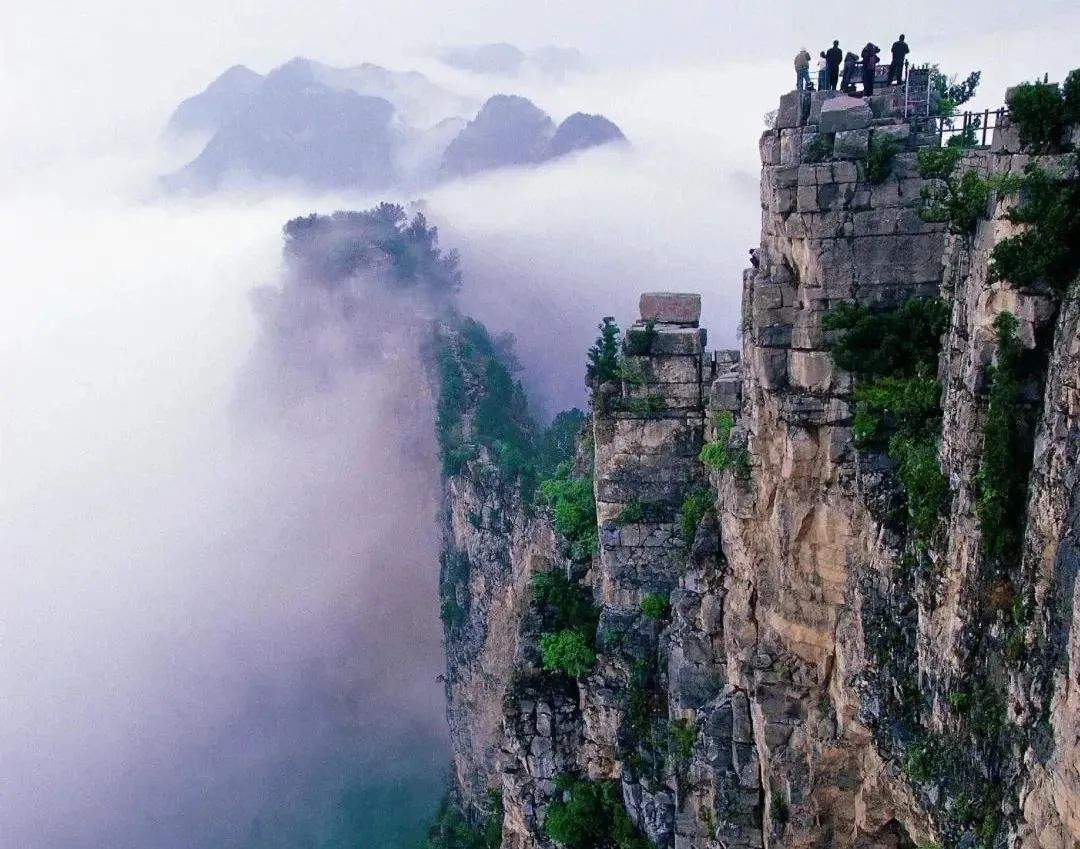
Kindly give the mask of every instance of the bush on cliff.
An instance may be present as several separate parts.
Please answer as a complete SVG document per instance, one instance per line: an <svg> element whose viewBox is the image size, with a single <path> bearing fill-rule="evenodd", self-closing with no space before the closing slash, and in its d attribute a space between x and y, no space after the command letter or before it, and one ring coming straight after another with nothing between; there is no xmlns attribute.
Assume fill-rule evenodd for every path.
<svg viewBox="0 0 1080 849"><path fill-rule="evenodd" d="M556 471L554 476L542 482L539 489L541 502L552 508L555 528L570 544L572 558L576 560L586 560L596 552L598 545L596 510L592 479L572 476L570 463L563 463Z"/></svg>
<svg viewBox="0 0 1080 849"><path fill-rule="evenodd" d="M860 449L885 450L897 464L897 472L906 494L909 520L916 539L924 544L932 538L950 497L948 482L940 470L937 458L937 445L941 426L940 385L931 375L936 370L941 338L948 321L948 305L939 298L910 299L894 311L874 312L860 306L843 303L825 315L822 327L842 332L831 348L834 360L839 366L856 374L862 382L855 388L855 413L852 425L854 442Z"/></svg>
<svg viewBox="0 0 1080 849"><path fill-rule="evenodd" d="M991 282L1006 280L1017 286L1046 285L1059 294L1066 292L1080 274L1080 153L1071 157L1060 172L1053 174L1031 163L1025 170L1021 202L1007 210L1006 217L1012 223L1026 225L1022 232L1004 239L994 246L988 274Z"/></svg>
<svg viewBox="0 0 1080 849"><path fill-rule="evenodd" d="M545 823L545 831L550 838L566 849L653 849L648 840L638 834L623 805L619 783L610 780L592 781L577 779L564 775L558 775L556 781L561 794L550 806Z"/></svg>
<svg viewBox="0 0 1080 849"><path fill-rule="evenodd" d="M459 807L449 794L442 799L436 813L436 820L430 828L421 849L498 849L502 841L503 800L501 792L493 790L489 791L488 810L481 822L474 824L466 818Z"/></svg>
<svg viewBox="0 0 1080 849"><path fill-rule="evenodd" d="M699 524L707 512L715 506L716 494L713 490L707 487L700 487L691 491L684 499L680 512L681 537L686 551L688 552L693 544Z"/></svg>
<svg viewBox="0 0 1080 849"><path fill-rule="evenodd" d="M881 184L891 175L894 158L901 148L897 141L890 135L877 131L874 135L870 145L865 167L867 179L871 184Z"/></svg>
<svg viewBox="0 0 1080 849"><path fill-rule="evenodd" d="M983 432L983 457L976 478L978 497L976 509L981 531L984 556L991 565L1003 572L1018 564L1022 545L1023 518L1026 511L1027 482L1031 465L1031 455L1019 409L1024 349L1017 336L1018 321L1012 313L1004 311L996 316L993 324L996 334L996 361L989 374L989 401Z"/></svg>
<svg viewBox="0 0 1080 849"><path fill-rule="evenodd" d="M1034 153L1051 153L1063 149L1066 126L1080 124L1080 69L1073 69L1061 86L1037 81L1021 83L1012 90L1008 102L1010 120L1018 126L1021 147Z"/></svg>
<svg viewBox="0 0 1080 849"><path fill-rule="evenodd" d="M734 416L730 411L725 410L714 413L714 424L715 438L703 445L698 457L699 461L710 468L717 470L723 470L728 467L730 460L728 453L728 444L734 424Z"/></svg>
<svg viewBox="0 0 1080 849"><path fill-rule="evenodd" d="M976 171L969 169L957 174L964 151L961 147L924 148L918 152L918 163L921 176L934 182L922 190L922 205L919 209L920 218L927 223L942 223L953 234L971 237L975 232L979 221L986 216L991 189L988 183Z"/></svg>
<svg viewBox="0 0 1080 849"><path fill-rule="evenodd" d="M863 378L913 376L921 370L931 373L935 372L942 334L948 323L949 305L939 298L911 298L896 310L876 311L855 304L841 303L824 315L822 325L825 330L843 331L831 347L832 358L838 366Z"/></svg>
<svg viewBox="0 0 1080 849"><path fill-rule="evenodd" d="M593 648L600 612L593 602L591 592L579 582L571 580L558 571L535 573L532 580L533 596L541 610L545 630L555 632L572 629L580 631L584 636L588 645Z"/></svg>
<svg viewBox="0 0 1080 849"><path fill-rule="evenodd" d="M579 629L566 629L558 632L541 634L539 641L539 647L544 670L563 673L574 678L584 677L594 668L597 659L595 651L589 644L587 637Z"/></svg>

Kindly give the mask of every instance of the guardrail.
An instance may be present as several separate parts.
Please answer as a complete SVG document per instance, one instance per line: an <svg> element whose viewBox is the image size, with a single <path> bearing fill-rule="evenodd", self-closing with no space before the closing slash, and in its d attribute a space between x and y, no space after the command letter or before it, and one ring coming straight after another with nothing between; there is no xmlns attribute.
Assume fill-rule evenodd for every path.
<svg viewBox="0 0 1080 849"><path fill-rule="evenodd" d="M1004 106L994 110L985 109L982 113L967 111L961 114L950 116L932 116L929 120L933 122L938 136L939 145L946 145L954 136L963 139L963 145L969 147L988 147L992 141L994 130L1008 126L1008 111Z"/></svg>

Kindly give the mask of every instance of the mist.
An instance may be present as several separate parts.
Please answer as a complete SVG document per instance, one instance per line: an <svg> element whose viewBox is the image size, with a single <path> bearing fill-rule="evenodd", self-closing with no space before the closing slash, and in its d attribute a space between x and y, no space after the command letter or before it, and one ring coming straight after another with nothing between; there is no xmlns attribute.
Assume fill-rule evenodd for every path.
<svg viewBox="0 0 1080 849"><path fill-rule="evenodd" d="M91 16L72 16L66 3L24 4L7 30L0 101L9 135L0 140L0 292L0 764L0 844L29 849L412 846L441 792L447 762L437 590L439 485L430 386L420 354L430 305L369 290L359 325L323 305L317 332L281 332L311 304L296 300L281 255L281 226L293 216L398 201L423 210L462 263L461 310L517 337L524 379L540 419L584 400L583 357L603 315L630 324L642 290L698 290L712 347L736 346L741 270L758 234L757 142L762 116L791 85L789 40L828 33L830 21L793 21L778 7L736 15L699 2L662 14L648 4L585 3L513 11L512 4L469 3L469 14L432 14L429 4L396 3L370 12L362 28L348 4L329 3L301 15L274 2L257 10L203 3L162 7L159 19L114 0ZM451 89L477 97L500 89L529 96L558 121L576 109L605 113L628 134L630 149L595 149L540 168L494 172L404 196L313 195L282 186L250 187L194 201L160 198L153 181L192 153L162 148L156 137L170 108L235 61L263 70L297 53L342 64L371 60L421 69ZM992 3L970 31L946 39L953 9L915 43L952 71L983 67L985 106L995 106L1005 84L1043 70L1061 76L1076 10L1047 2L1044 17L1019 28L1012 6ZM435 66L429 56L434 42L498 40L579 45L600 69L565 81L484 78ZM917 28L889 9L874 30L904 26L914 42ZM1058 65L1031 69L1031 55Z"/></svg>

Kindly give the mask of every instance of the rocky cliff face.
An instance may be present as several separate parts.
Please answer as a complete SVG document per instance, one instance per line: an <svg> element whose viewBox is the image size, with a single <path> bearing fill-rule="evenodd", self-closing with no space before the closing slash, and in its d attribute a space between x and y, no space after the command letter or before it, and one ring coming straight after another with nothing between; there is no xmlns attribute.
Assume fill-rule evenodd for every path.
<svg viewBox="0 0 1080 849"><path fill-rule="evenodd" d="M591 453L599 546L588 563L572 565L543 507L530 517L518 492L485 491L466 475L447 480L448 559L469 551L468 579L453 585L469 624L447 632L450 708L462 798L473 805L484 788L501 787L505 806L503 847L550 847L548 813L574 795L566 780L619 783L622 807L638 832L658 847L784 846L899 847L927 841L949 845L1068 847L1080 838L1080 705L1072 682L1080 647L1072 631L1080 499L1076 485L1080 403L1080 311L1075 298L988 280L991 249L1016 229L1004 216L1011 198L994 196L971 229L925 221L916 149L933 142L900 117L902 104L888 91L866 103L830 93L784 96L775 127L762 137L762 242L744 279L742 352L707 352L694 296L642 296L642 318L625 336L617 380L597 385L587 453ZM836 365L838 329L824 317L844 303L879 314L940 297L946 319L936 362L941 411L923 478L915 479L911 458L853 438L859 376ZM1007 368L998 315L1016 316L1014 336L1025 364L1011 408L1020 502L1015 558L991 560L986 527L988 415ZM541 631L529 575L555 568L581 579L599 608L594 665L575 679L543 669L535 648ZM983 175L1019 173L1030 158L998 146L964 155L958 169ZM941 479L944 490L929 516L920 513L920 481ZM893 146L884 175L871 155L887 136ZM502 517L497 524L468 523L471 514Z"/></svg>

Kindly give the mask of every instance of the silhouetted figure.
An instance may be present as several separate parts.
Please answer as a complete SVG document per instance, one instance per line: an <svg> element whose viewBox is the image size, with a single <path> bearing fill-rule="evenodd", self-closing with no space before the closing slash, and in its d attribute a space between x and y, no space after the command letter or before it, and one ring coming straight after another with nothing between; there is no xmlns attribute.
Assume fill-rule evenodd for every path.
<svg viewBox="0 0 1080 849"><path fill-rule="evenodd" d="M905 35L901 34L898 40L891 46L891 53L892 57L889 70L888 84L892 85L894 82L898 84L902 81L903 69L906 57L909 52L909 47L905 40Z"/></svg>
<svg viewBox="0 0 1080 849"><path fill-rule="evenodd" d="M827 75L827 86L829 90L836 90L839 77L841 63L843 62L843 52L839 47L839 42L834 40L833 45L825 54Z"/></svg>
<svg viewBox="0 0 1080 849"><path fill-rule="evenodd" d="M854 85L854 77L855 71L859 58L855 53L848 51L843 59L843 74L841 82L841 90L848 94L852 93Z"/></svg>
<svg viewBox="0 0 1080 849"><path fill-rule="evenodd" d="M810 88L809 63L810 65L811 57L804 46L795 57L794 62L794 66L796 73L796 89L802 91Z"/></svg>
<svg viewBox="0 0 1080 849"><path fill-rule="evenodd" d="M879 59L880 48L869 41L862 51L862 58L863 66L862 70L863 92L864 96L868 97L872 96L874 92L875 74Z"/></svg>
<svg viewBox="0 0 1080 849"><path fill-rule="evenodd" d="M760 264L760 260L757 248L752 248L749 250L750 262L753 268L759 268Z"/></svg>

